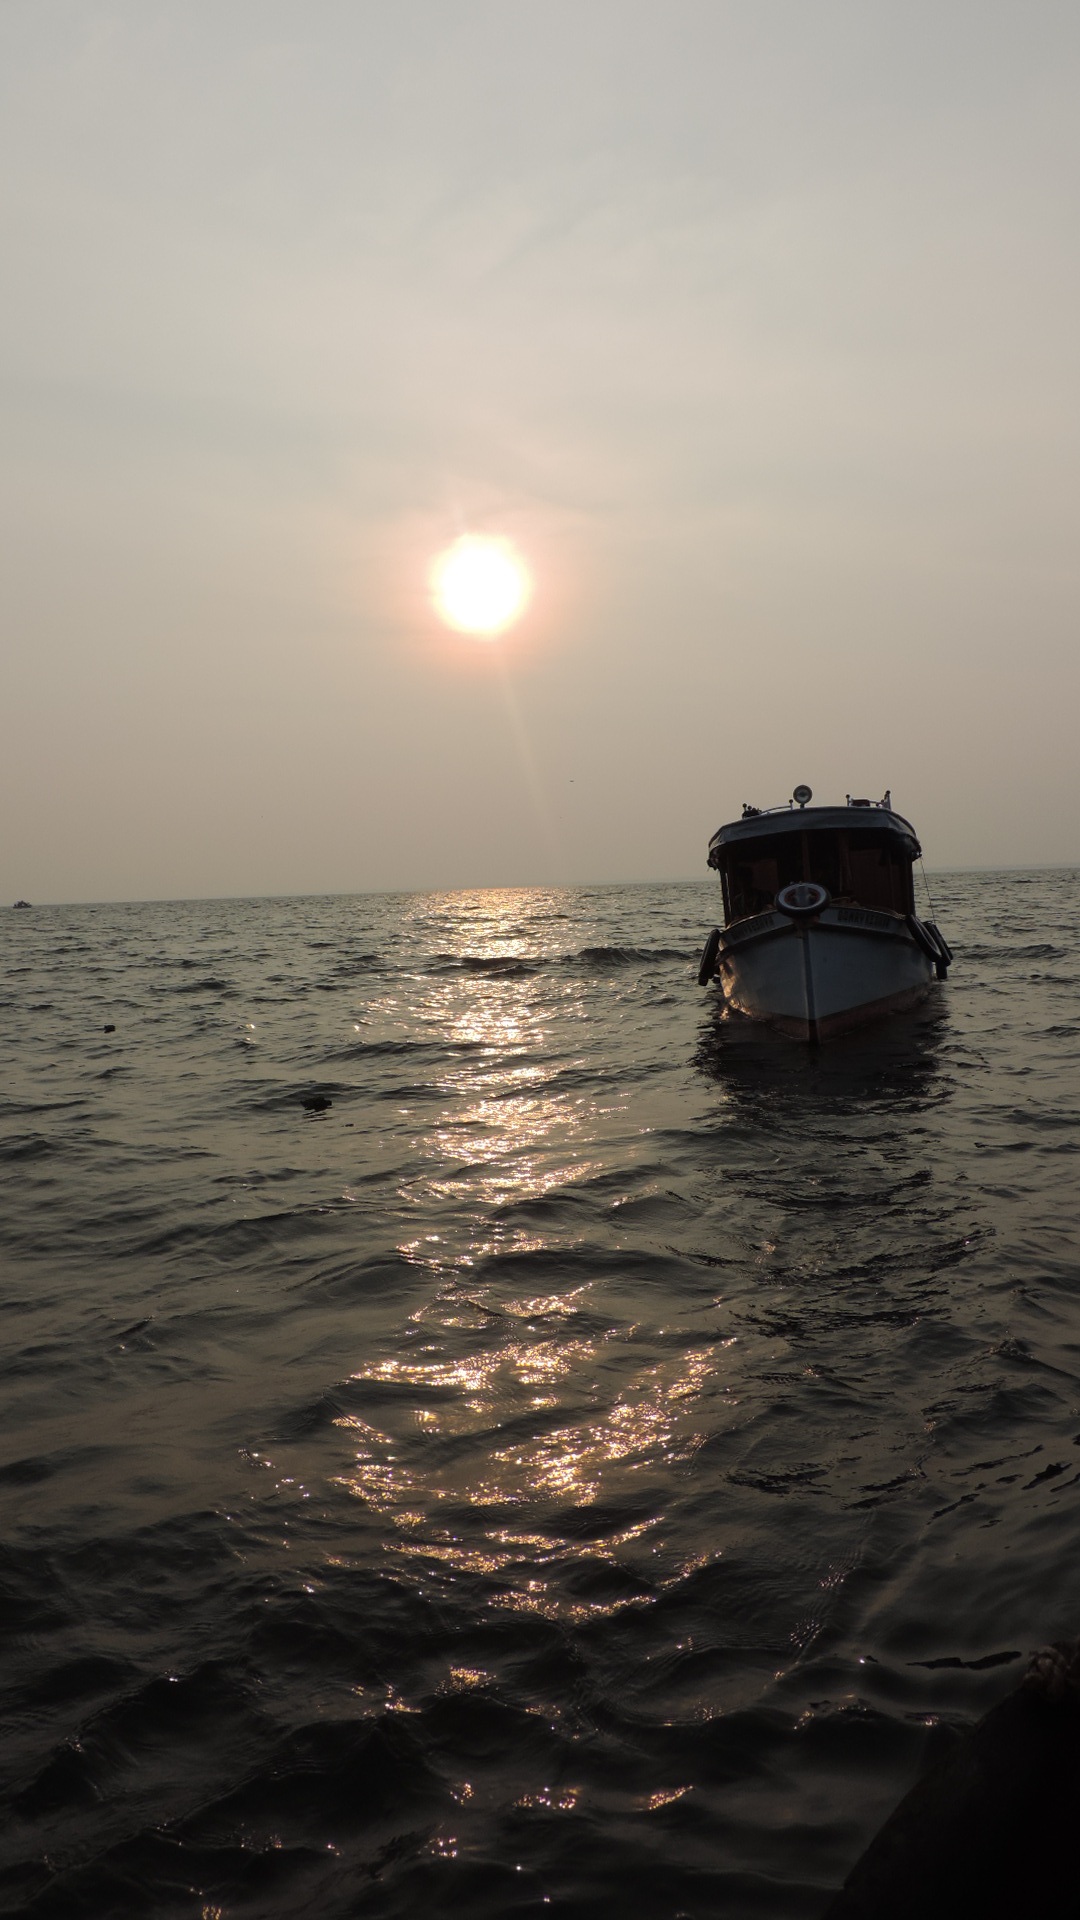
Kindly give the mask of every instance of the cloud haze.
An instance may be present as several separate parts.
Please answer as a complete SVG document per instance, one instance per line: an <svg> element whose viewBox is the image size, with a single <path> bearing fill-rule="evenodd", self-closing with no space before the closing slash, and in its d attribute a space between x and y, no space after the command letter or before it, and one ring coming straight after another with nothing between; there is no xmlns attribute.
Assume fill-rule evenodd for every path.
<svg viewBox="0 0 1080 1920"><path fill-rule="evenodd" d="M0 316L4 520L0 898L79 900L703 875L707 835L745 799L770 805L806 779L821 799L890 788L936 865L1080 862L1074 783L1078 518L1078 16L1063 4L724 4L724 0L312 0L10 1L0 18L0 132L5 293ZM527 556L537 593L520 628L494 646L445 631L427 600L431 557L464 530L510 536Z"/></svg>

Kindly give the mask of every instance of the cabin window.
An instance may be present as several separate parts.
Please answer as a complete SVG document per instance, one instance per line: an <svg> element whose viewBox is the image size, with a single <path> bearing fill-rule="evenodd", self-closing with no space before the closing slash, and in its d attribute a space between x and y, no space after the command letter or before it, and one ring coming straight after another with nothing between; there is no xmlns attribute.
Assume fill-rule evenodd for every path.
<svg viewBox="0 0 1080 1920"><path fill-rule="evenodd" d="M849 848L848 859L851 893L858 904L874 909L905 913L913 910L913 888L911 863L903 850L883 837L867 845L861 841Z"/></svg>
<svg viewBox="0 0 1080 1920"><path fill-rule="evenodd" d="M804 877L801 841L803 836L796 833L759 838L748 844L730 846L725 855L729 918L735 920L766 912L772 908L776 893L785 886Z"/></svg>
<svg viewBox="0 0 1080 1920"><path fill-rule="evenodd" d="M725 905L729 922L771 910L778 891L794 881L812 880L825 887L834 900L874 909L905 913L913 910L913 883L910 857L898 837L885 833L807 830L757 838L747 843L729 845L724 854Z"/></svg>

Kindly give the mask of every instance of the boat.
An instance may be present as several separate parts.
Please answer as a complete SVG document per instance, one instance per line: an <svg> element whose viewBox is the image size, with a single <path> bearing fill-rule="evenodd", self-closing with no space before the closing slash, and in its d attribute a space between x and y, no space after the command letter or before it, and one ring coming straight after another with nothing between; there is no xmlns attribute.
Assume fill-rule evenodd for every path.
<svg viewBox="0 0 1080 1920"><path fill-rule="evenodd" d="M19 900L14 903L14 910L29 910L31 907L31 903L25 900Z"/></svg>
<svg viewBox="0 0 1080 1920"><path fill-rule="evenodd" d="M811 806L812 789L798 785L786 806L762 809L746 804L739 819L720 827L709 842L708 865L720 874L725 925L710 932L699 966L700 985L718 981L728 1006L799 1040L820 1042L919 1003L948 972L953 953L933 920L921 920L915 910L913 866L922 852L913 826L893 809L889 791L879 802L846 796L845 804Z"/></svg>

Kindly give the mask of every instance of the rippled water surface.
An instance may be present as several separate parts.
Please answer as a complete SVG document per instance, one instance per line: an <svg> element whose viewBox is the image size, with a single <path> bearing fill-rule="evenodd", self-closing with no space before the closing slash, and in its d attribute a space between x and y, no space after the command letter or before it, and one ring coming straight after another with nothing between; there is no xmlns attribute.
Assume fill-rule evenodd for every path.
<svg viewBox="0 0 1080 1920"><path fill-rule="evenodd" d="M717 896L700 886L42 909L0 915L0 1471L5 1793L0 1911L55 1916L666 1916L815 1916L930 1751L1010 1688L1033 1646L1080 1629L1080 1281L1076 1203L1080 1122L1080 883L1073 872L939 877L934 901L957 964L923 1011L817 1053L722 1017L693 977Z"/></svg>

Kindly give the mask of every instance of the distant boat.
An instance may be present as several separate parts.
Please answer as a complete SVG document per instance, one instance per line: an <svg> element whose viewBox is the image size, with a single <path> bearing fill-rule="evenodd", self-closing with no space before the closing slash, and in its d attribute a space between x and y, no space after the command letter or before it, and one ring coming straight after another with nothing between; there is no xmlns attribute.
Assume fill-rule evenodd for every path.
<svg viewBox="0 0 1080 1920"><path fill-rule="evenodd" d="M25 900L19 900L14 903L15 910L29 910L31 907L31 903Z"/></svg>
<svg viewBox="0 0 1080 1920"><path fill-rule="evenodd" d="M764 810L745 805L741 818L718 829L709 842L708 864L719 872L723 889L725 925L711 932L700 961L699 984L718 979L730 1006L795 1038L818 1042L921 1001L936 979L945 979L953 953L934 923L921 921L915 913L913 863L922 853L912 825L893 810L889 792L878 802L848 797L846 805L810 807L812 790L800 785L785 807Z"/></svg>

